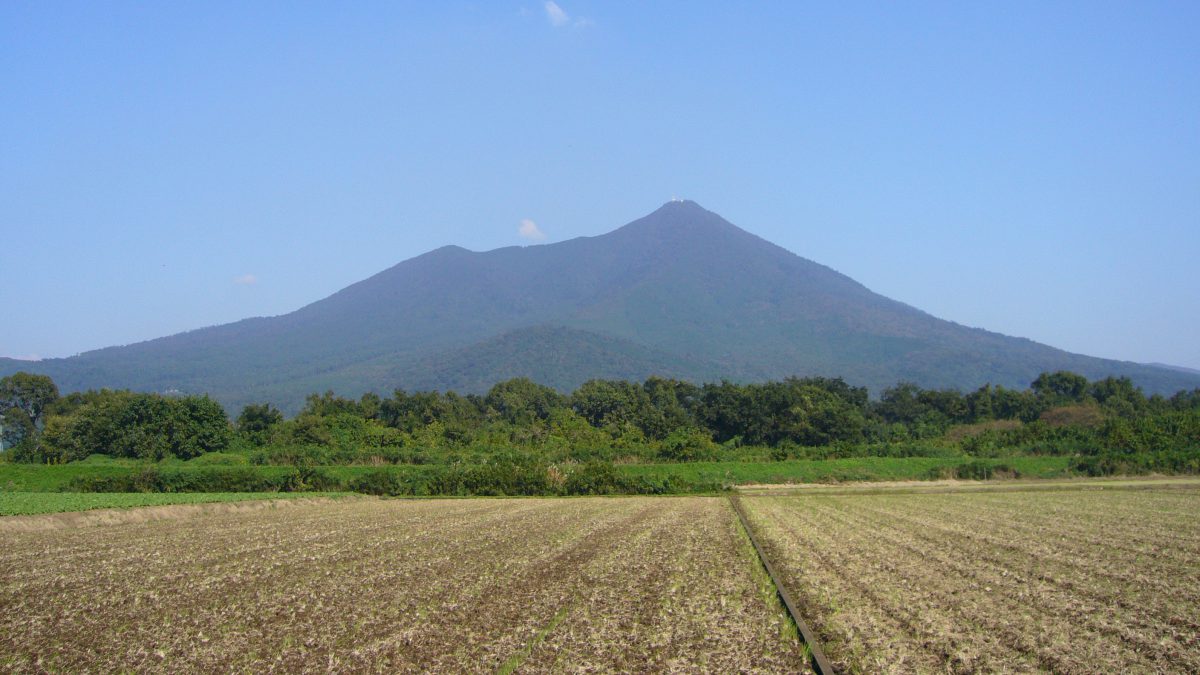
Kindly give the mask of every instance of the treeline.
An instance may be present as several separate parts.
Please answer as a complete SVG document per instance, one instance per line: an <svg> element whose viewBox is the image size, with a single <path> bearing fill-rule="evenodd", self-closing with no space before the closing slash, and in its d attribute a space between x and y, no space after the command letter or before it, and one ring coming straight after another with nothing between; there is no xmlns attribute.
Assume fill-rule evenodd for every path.
<svg viewBox="0 0 1200 675"><path fill-rule="evenodd" d="M496 384L486 395L396 391L389 397L368 394L353 400L332 394L311 395L299 415L289 420L270 404L247 405L231 423L217 403L206 397L175 397L104 390L60 396L49 378L21 373L0 380L0 405L10 460L60 464L96 454L154 460L187 459L211 452L239 453L251 464L298 466L353 464L481 464L519 455L550 463L623 462L670 462L888 456L964 456L990 458L1022 454L1075 456L1080 472L1200 471L1200 389L1169 397L1147 396L1126 377L1092 381L1071 372L1041 374L1025 391L987 385L971 392L926 389L902 382L871 401L866 390L835 378L810 377L755 384L715 383L701 385L654 377L642 382L592 380L568 395L520 377Z"/></svg>
<svg viewBox="0 0 1200 675"><path fill-rule="evenodd" d="M71 393L61 398L49 377L19 373L0 380L0 407L3 411L5 447L11 460L20 462L65 463L97 454L158 461L169 458L190 459L207 453L227 450L234 437L234 431L222 406L206 396L171 397L151 394L106 390Z"/></svg>

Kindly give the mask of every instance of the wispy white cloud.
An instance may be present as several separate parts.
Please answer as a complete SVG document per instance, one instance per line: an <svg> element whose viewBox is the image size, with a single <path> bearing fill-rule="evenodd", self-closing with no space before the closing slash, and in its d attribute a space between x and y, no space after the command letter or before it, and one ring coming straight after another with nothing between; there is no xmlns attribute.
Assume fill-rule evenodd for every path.
<svg viewBox="0 0 1200 675"><path fill-rule="evenodd" d="M590 18L584 17L580 17L572 18L562 7L552 0L547 0L543 5L547 19L554 28L560 28L569 27L578 29L593 26L594 22Z"/></svg>
<svg viewBox="0 0 1200 675"><path fill-rule="evenodd" d="M544 3L544 8L548 19L551 24L556 27L561 27L570 23L570 17L557 3L552 0L547 0Z"/></svg>
<svg viewBox="0 0 1200 675"><path fill-rule="evenodd" d="M536 241L540 241L546 239L546 235L532 219L522 219L518 228L518 234L523 238Z"/></svg>
<svg viewBox="0 0 1200 675"><path fill-rule="evenodd" d="M233 283L240 285L255 285L258 281L256 276L252 274L244 274L233 279Z"/></svg>

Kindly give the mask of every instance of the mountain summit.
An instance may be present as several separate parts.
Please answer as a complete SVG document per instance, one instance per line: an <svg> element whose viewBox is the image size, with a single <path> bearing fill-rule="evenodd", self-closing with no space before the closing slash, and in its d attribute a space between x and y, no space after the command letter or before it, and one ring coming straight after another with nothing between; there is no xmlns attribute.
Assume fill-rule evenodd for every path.
<svg viewBox="0 0 1200 675"><path fill-rule="evenodd" d="M877 391L904 379L928 387L976 388L986 383L1025 388L1042 371L1067 369L1095 378L1124 374L1149 391L1167 392L1200 386L1200 376L1161 368L1076 355L1033 342L951 323L874 293L850 278L753 235L691 201L671 201L646 216L606 234L546 245L503 248L480 253L449 245L405 261L289 314L211 327L122 347L111 347L68 358L34 362L0 359L0 375L22 369L51 375L64 391L112 386L154 391L209 392L231 408L269 399L286 410L296 410L308 393L333 389L342 395L436 388L478 392L503 379L522 375L567 390L593 378L641 379L653 374L696 380L764 380L796 375L839 376Z"/></svg>

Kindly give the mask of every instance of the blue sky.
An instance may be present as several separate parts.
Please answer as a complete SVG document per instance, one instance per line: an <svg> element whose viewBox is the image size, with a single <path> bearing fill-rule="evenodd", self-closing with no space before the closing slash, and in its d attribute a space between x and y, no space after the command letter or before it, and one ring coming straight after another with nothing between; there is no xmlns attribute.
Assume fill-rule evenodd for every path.
<svg viewBox="0 0 1200 675"><path fill-rule="evenodd" d="M651 211L674 195L690 198L750 231L935 315L1097 356L1200 367L1200 3L1064 3L609 3L563 0L555 3L0 3L0 333L0 354L21 357L66 355L252 316L286 313L416 254L451 242L476 250L542 241L600 234Z"/></svg>

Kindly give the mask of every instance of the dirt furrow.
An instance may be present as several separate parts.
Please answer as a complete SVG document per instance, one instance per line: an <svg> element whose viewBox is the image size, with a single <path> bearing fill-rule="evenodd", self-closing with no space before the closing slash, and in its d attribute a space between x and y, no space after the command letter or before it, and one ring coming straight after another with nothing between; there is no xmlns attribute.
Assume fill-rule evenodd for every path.
<svg viewBox="0 0 1200 675"><path fill-rule="evenodd" d="M1086 576L1079 581L1072 577L1056 576L1039 568L1039 561L1033 558L1018 565L1001 557L989 554L989 548L968 542L947 542L925 535L917 528L898 530L887 527L883 519L847 517L820 509L817 516L826 521L842 518L849 529L874 529L875 554L890 560L920 559L927 574L936 573L938 577L973 582L968 588L983 589L1010 612L1023 611L1037 613L1037 618L1027 615L1041 625L1052 625L1070 617L1073 631L1087 630L1091 634L1077 636L1075 641L1086 643L1111 638L1139 652L1153 655L1165 651L1186 663L1196 634L1193 627L1177 625L1148 614L1144 605L1121 599L1119 594L1100 594L1093 591ZM907 552L908 556L888 555L895 551ZM1185 620L1177 614L1170 619Z"/></svg>
<svg viewBox="0 0 1200 675"><path fill-rule="evenodd" d="M584 499L531 500L365 500L183 519L85 528L19 532L0 556L0 669L19 671L138 672L487 672L524 661L564 670L644 670L648 663L661 670L794 671L804 667L797 641L780 639L780 613L763 598L750 569L733 558L723 499Z"/></svg>
<svg viewBox="0 0 1200 675"><path fill-rule="evenodd" d="M1196 562L1187 547L1176 546L1177 538L1195 525L1142 528L1145 540L1132 546L1142 557L1124 561L1122 551L1108 567L1101 566L1110 524L1125 521L1128 512L1072 521L1072 534L1060 541L1051 521L1024 522L1004 500L1020 498L1022 509L1053 508L1061 497L1051 492L1012 495L841 495L746 498L745 503L783 568L796 578L797 590L819 600L813 622L842 642L868 645L845 664L849 668L873 671L891 654L908 660L914 650L940 659L943 665L916 669L979 671L1043 669L1061 672L1129 671L1194 672L1200 669L1197 604L1189 599L1196 575L1180 573ZM1179 509L1195 514L1197 496L1159 500L1152 494L1134 499L1111 492L1087 495L1090 509L1102 509L1109 499L1125 508ZM907 637L896 641L891 622Z"/></svg>

